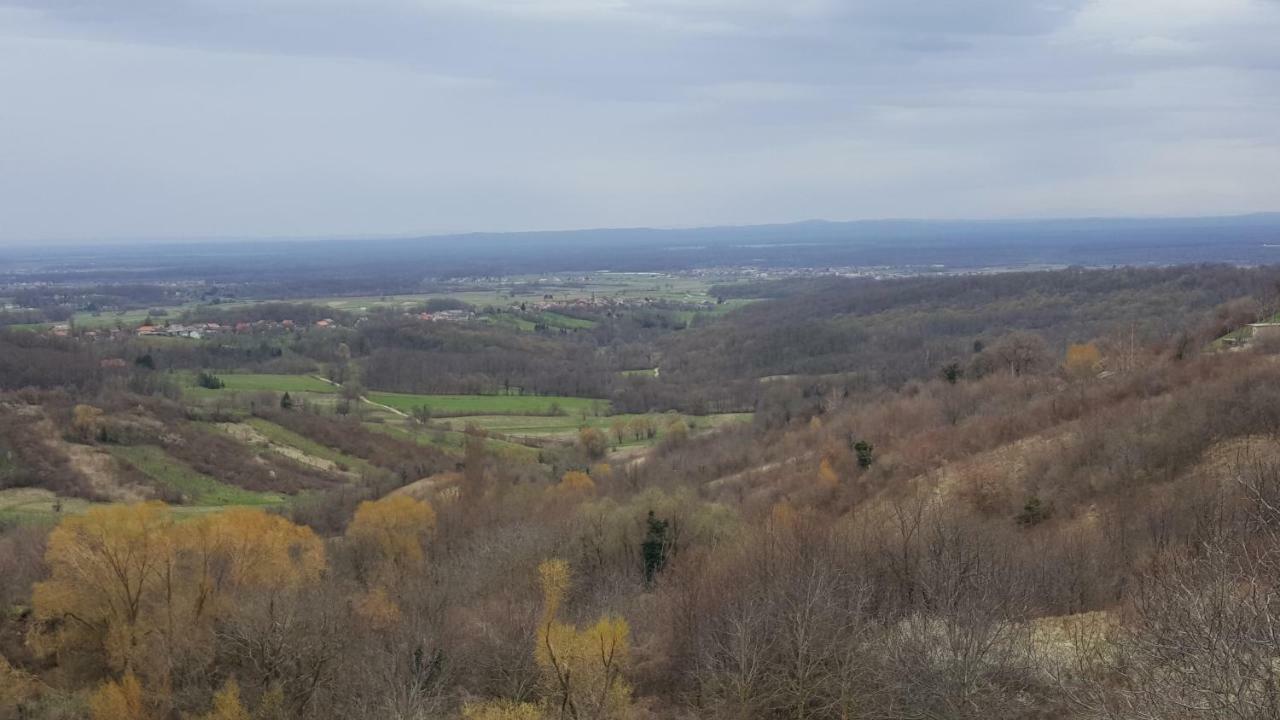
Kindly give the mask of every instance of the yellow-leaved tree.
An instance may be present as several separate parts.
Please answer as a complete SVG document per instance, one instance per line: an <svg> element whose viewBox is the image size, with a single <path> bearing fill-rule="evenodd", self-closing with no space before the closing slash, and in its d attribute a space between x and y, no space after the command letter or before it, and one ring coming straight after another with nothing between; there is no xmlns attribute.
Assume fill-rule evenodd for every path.
<svg viewBox="0 0 1280 720"><path fill-rule="evenodd" d="M227 680L222 689L215 694L213 700L213 706L209 713L201 716L200 720L251 720L251 716L241 701L239 684L232 678Z"/></svg>
<svg viewBox="0 0 1280 720"><path fill-rule="evenodd" d="M100 654L104 669L131 677L137 671L162 686L177 653L208 650L206 639L216 621L234 611L236 602L253 593L275 593L318 580L326 565L323 544L311 530L257 509L233 509L177 523L163 502L96 507L82 515L67 517L50 535L46 557L50 578L34 586L33 601L36 616L45 631L35 638L40 649Z"/></svg>
<svg viewBox="0 0 1280 720"><path fill-rule="evenodd" d="M539 571L544 597L544 608L535 655L550 697L552 714L577 720L620 720L629 716L631 689L621 674L630 652L629 626L623 617L603 616L588 628L581 629L559 619L561 605L570 585L569 565L562 559L553 559L541 563Z"/></svg>
<svg viewBox="0 0 1280 720"><path fill-rule="evenodd" d="M189 622L194 623L220 615L235 598L234 590L245 588L273 594L317 581L326 567L324 548L321 540L308 527L296 525L280 516L249 508L234 508L175 526L175 544L184 561L174 586L165 588L172 597L178 598Z"/></svg>
<svg viewBox="0 0 1280 720"><path fill-rule="evenodd" d="M422 565L425 559L425 544L433 536L436 525L436 515L430 503L402 494L397 494L373 501L365 501L359 505L345 534L370 580L387 581L413 567Z"/></svg>
<svg viewBox="0 0 1280 720"><path fill-rule="evenodd" d="M172 518L166 506L158 501L132 505L113 505L91 509L83 515L66 517L50 534L45 555L51 578L34 586L33 603L37 617L50 627L53 646L41 648L56 651L64 649L101 650L107 669L128 673L149 650L146 645L160 616L155 603L163 597L157 589L173 563Z"/></svg>
<svg viewBox="0 0 1280 720"><path fill-rule="evenodd" d="M141 685L133 672L126 672L120 681L105 681L90 697L88 705L92 720L146 720L152 716L144 701Z"/></svg>

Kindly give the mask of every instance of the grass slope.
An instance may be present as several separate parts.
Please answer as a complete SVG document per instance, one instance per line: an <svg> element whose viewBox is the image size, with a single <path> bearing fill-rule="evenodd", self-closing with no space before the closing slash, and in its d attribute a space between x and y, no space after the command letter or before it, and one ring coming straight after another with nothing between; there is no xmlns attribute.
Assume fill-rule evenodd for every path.
<svg viewBox="0 0 1280 720"><path fill-rule="evenodd" d="M483 415L445 421L453 430L462 430L470 423L498 434L517 436L546 437L572 437L584 426L594 427L608 433L613 424L619 422L628 423L637 418L648 418L657 433L653 441L661 438L668 423L675 417L682 419L690 429L696 432L735 422L748 422L753 418L753 413L728 413L702 416L663 414L644 415L634 414L622 414L607 416L589 416L584 419L580 416L549 416ZM651 439L635 440L628 433L620 445L625 446L650 444Z"/></svg>
<svg viewBox="0 0 1280 720"><path fill-rule="evenodd" d="M378 472L377 468L364 459L349 455L321 444L279 425L258 417L251 417L244 421L273 443L291 447L305 454L333 462L340 469L349 469L360 474L373 474Z"/></svg>
<svg viewBox="0 0 1280 720"><path fill-rule="evenodd" d="M466 438L465 433L458 431L430 429L403 425L390 422L364 424L368 429L422 445L432 445L459 454L464 447ZM486 438L486 447L489 452L521 462L537 461L538 449L527 446L494 438Z"/></svg>
<svg viewBox="0 0 1280 720"><path fill-rule="evenodd" d="M372 401L409 413L415 408L426 404L435 416L512 415L552 416L558 410L570 416L579 416L585 411L588 415L608 413L609 403L601 399L562 396L502 395L427 395L381 392L370 392L367 397Z"/></svg>
<svg viewBox="0 0 1280 720"><path fill-rule="evenodd" d="M195 470L185 463L169 455L161 448L149 445L133 446L113 446L108 450L118 458L130 464L160 484L182 494L188 504L211 506L240 505L266 505L284 502L284 497L280 494L256 492L230 485Z"/></svg>
<svg viewBox="0 0 1280 720"><path fill-rule="evenodd" d="M249 373L231 373L221 374L215 373L223 382L225 386L222 390L210 390L196 386L196 374L190 374L183 383L192 389L206 391L201 395L232 391L255 391L333 393L338 388L315 377L307 375L259 374Z"/></svg>

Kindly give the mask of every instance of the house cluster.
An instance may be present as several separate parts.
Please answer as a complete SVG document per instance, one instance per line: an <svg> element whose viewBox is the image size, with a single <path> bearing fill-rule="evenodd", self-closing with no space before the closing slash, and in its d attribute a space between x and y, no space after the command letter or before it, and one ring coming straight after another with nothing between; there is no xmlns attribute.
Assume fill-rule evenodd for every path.
<svg viewBox="0 0 1280 720"><path fill-rule="evenodd" d="M463 322L471 320L475 317L474 313L470 311L458 309L450 309L431 312L422 312L412 316L420 320L430 322Z"/></svg>
<svg viewBox="0 0 1280 720"><path fill-rule="evenodd" d="M95 341L99 339L118 339L128 335L130 331L119 328L97 328L81 331L74 331L71 323L58 323L48 329L47 334L54 337L69 337L74 336L82 340Z"/></svg>
<svg viewBox="0 0 1280 720"><path fill-rule="evenodd" d="M544 295L542 300L531 304L527 303L519 304L536 310L543 311L569 310L576 309L604 310L641 307L653 304L659 300L653 297L617 296L597 296L557 299L552 295Z"/></svg>
<svg viewBox="0 0 1280 720"><path fill-rule="evenodd" d="M196 323L192 324L170 323L163 326L159 325L145 324L136 329L136 335L144 337L182 337L194 339L198 339L211 335L228 332L233 328L217 323Z"/></svg>
<svg viewBox="0 0 1280 720"><path fill-rule="evenodd" d="M290 331L297 329L301 324L289 319L279 321L269 320L261 320L254 322L240 322L233 324L221 324L216 322L187 324L171 323L164 325L144 324L135 330L136 335L155 337L178 337L196 339L222 334L246 334L259 332ZM314 322L314 326L320 329L338 327L334 320L327 318Z"/></svg>

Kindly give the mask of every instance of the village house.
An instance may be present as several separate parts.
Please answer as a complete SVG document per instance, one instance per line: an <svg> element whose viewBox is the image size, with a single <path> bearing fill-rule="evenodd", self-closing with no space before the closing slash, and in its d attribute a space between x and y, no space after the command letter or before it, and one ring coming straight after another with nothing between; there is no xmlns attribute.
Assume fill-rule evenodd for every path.
<svg viewBox="0 0 1280 720"><path fill-rule="evenodd" d="M1272 322L1264 322L1262 323L1253 323L1247 326L1251 328L1251 334L1250 339L1254 342L1272 342L1280 339L1280 323Z"/></svg>

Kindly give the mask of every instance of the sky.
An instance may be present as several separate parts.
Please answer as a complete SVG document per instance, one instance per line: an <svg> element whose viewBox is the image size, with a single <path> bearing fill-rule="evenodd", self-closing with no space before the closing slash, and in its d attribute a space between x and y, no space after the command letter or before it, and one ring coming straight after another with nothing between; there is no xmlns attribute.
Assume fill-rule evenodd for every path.
<svg viewBox="0 0 1280 720"><path fill-rule="evenodd" d="M346 236L630 226L666 227L863 218L997 218L1227 214L1280 209L1280 0L0 0L0 241Z"/></svg>

